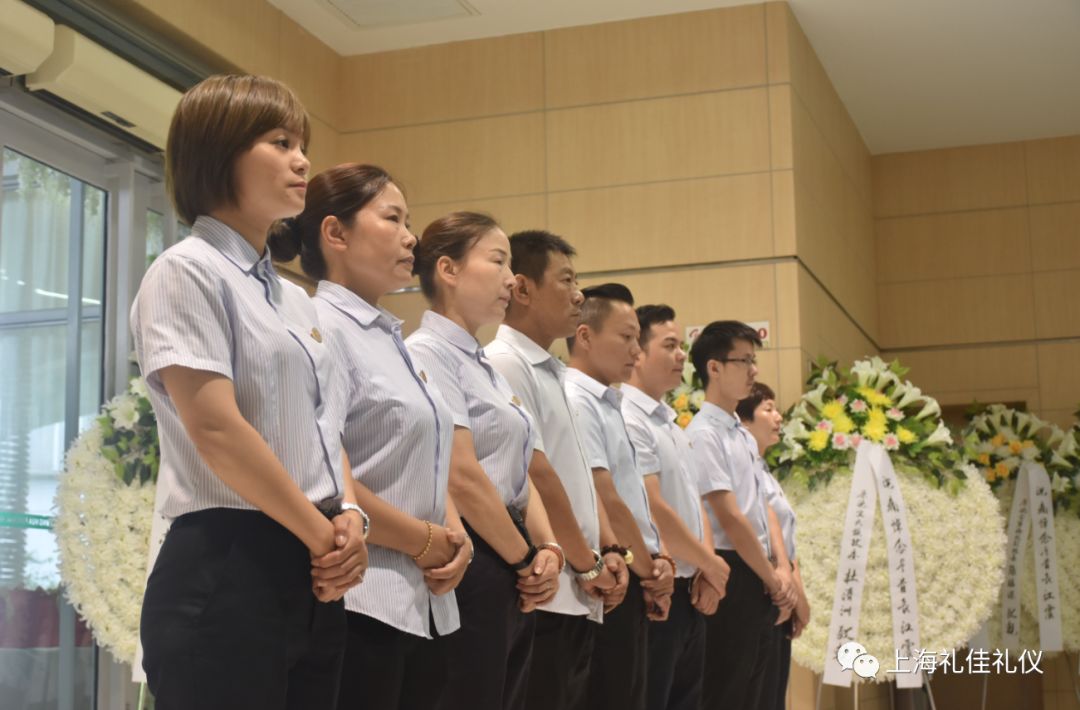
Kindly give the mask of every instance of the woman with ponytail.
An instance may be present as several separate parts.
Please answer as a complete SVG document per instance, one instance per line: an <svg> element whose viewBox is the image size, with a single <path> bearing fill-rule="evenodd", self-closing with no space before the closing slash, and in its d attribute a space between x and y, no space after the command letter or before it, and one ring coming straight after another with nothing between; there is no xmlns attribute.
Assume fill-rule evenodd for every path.
<svg viewBox="0 0 1080 710"><path fill-rule="evenodd" d="M326 710L335 707L346 629L342 596L362 579L366 563L362 510L357 507L340 439L345 413L328 393L341 388L316 309L302 289L278 277L270 258L285 255L267 241L272 223L302 211L306 192L308 115L292 91L273 79L249 76L213 76L184 94L172 119L166 149L166 178L177 211L193 234L161 255L146 272L130 316L135 348L157 420L161 447L157 511L173 520L147 582L140 619L145 671L159 710L231 708Z"/></svg>
<svg viewBox="0 0 1080 710"><path fill-rule="evenodd" d="M460 627L454 589L464 574L473 552L447 491L453 430L452 415L435 385L412 360L401 337L401 321L378 304L384 295L411 282L416 238L409 230L407 204L402 190L382 168L352 163L321 172L310 181L305 211L287 225L306 273L319 282L314 301L336 361L347 376L341 392L347 414L343 442L350 461L359 503L370 514L369 566L364 585L350 590L345 598L349 631L338 706L343 710L366 708L422 710L435 707L446 681L446 655L432 638L446 636Z"/></svg>
<svg viewBox="0 0 1080 710"><path fill-rule="evenodd" d="M407 339L409 352L442 393L452 413L454 426L449 489L477 552L457 592L462 628L442 642L448 655L449 678L440 707L444 710L515 710L523 707L531 655L535 608L554 597L565 558L552 533L540 496L536 494L528 475L535 449L541 448L533 421L506 381L490 364L475 337L480 327L502 321L515 278L510 268L510 246L507 236L491 217L471 212L455 212L428 225L416 249L414 270L431 308L422 317L420 328ZM563 679L551 677L544 682L559 683Z"/></svg>

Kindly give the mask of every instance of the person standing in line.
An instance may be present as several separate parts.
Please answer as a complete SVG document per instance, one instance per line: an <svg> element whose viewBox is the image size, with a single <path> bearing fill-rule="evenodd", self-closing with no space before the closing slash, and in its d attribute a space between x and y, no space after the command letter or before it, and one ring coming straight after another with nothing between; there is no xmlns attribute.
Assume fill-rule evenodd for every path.
<svg viewBox="0 0 1080 710"><path fill-rule="evenodd" d="M705 327L691 346L691 360L705 388L705 401L687 428L699 474L699 493L704 497L717 552L730 566L726 597L716 613L707 619L703 709L763 708L765 672L774 650L774 625L785 620L795 606L796 595L776 516L768 505L766 484L755 462L757 445L735 415L738 402L748 396L757 373L755 347L762 343L755 330L738 321L714 321Z"/></svg>
<svg viewBox="0 0 1080 710"><path fill-rule="evenodd" d="M623 555L632 574L624 603L608 614L597 638L589 682L589 706L622 710L643 710L646 706L646 681L649 620L662 621L667 618L674 584L675 561L666 554L651 516L645 487L621 411L622 393L613 386L628 380L639 352L639 328L630 290L620 284L607 284L586 289L580 322L569 344L570 364L566 379L567 394L578 420L597 491L619 542L613 549Z"/></svg>
<svg viewBox="0 0 1080 710"><path fill-rule="evenodd" d="M615 537L598 501L577 424L564 391L566 367L548 351L555 339L571 336L577 325L583 300L571 259L576 251L563 238L540 229L511 235L511 267L516 279L505 320L485 350L493 366L504 376L538 426L538 448L530 475L543 500L556 535L566 552L567 562L557 595L538 610L527 700L529 710L570 709L586 707L589 670L596 632L603 617L605 602L610 610L624 597L628 579L624 560L617 552L599 553L601 545L615 543Z"/></svg>
<svg viewBox="0 0 1080 710"><path fill-rule="evenodd" d="M340 710L368 707L429 710L435 707L446 678L446 656L432 638L449 634L460 626L453 588L461 581L472 552L447 490L453 427L451 413L433 383L427 382L410 357L401 336L401 321L378 304L384 295L411 282L416 238L409 230L409 211L403 192L388 173L376 166L347 163L317 174L309 183L305 211L283 224L295 247L305 273L319 282L314 301L337 364L347 376L342 392L347 412L343 440L351 465L357 499L370 516L369 563L365 584L348 591L345 598L349 631L338 704ZM416 682L418 669L423 667L423 682Z"/></svg>
<svg viewBox="0 0 1080 710"><path fill-rule="evenodd" d="M668 393L680 384L686 357L673 308L666 305L646 305L637 308L641 349L628 382L622 385L622 412L644 478L651 512L664 541L676 561L675 589L667 621L650 626L648 640L647 696L649 710L697 710L700 706L705 664L705 616L713 614L724 595L729 571L727 563L713 552L711 528L704 524L705 515L697 487L698 478L688 437L675 422L675 411L664 401Z"/></svg>
<svg viewBox="0 0 1080 710"><path fill-rule="evenodd" d="M212 76L185 92L170 124L166 153L166 181L179 217L192 226L192 235L165 251L148 269L130 312L137 360L147 383L161 443L157 512L173 520L148 578L141 611L140 633L148 682L159 709L246 708L325 710L335 707L346 629L342 595L362 579L367 560L363 511L356 504L340 439L345 413L328 394L341 385L315 307L303 290L278 276L270 259L279 252L269 233L274 221L299 214L305 203L309 125L307 113L291 89L265 76Z"/></svg>
<svg viewBox="0 0 1080 710"><path fill-rule="evenodd" d="M764 456L767 449L779 442L783 416L777 407L773 390L762 382L755 382L748 397L740 401L736 410L742 424L752 435L757 445L756 465L764 474L769 504L775 513L781 529L785 551L791 563L793 579L798 599L790 618L785 622L775 627L775 652L766 671L765 690L762 706L768 710L784 710L790 669L792 640L799 636L810 620L810 609L801 578L801 573L796 554L795 539L796 517L778 482L769 470Z"/></svg>
<svg viewBox="0 0 1080 710"><path fill-rule="evenodd" d="M448 657L448 679L439 706L445 710L516 710L524 707L531 657L534 616L531 612L554 597L566 558L554 538L542 501L529 480L537 434L533 420L503 377L491 365L475 337L479 328L503 320L513 284L508 238L491 216L470 212L455 212L434 221L426 228L416 248L414 270L431 308L423 314L420 328L405 340L410 354L443 395L451 411L455 425L449 482L450 493L477 553L457 591L462 629L439 641Z"/></svg>

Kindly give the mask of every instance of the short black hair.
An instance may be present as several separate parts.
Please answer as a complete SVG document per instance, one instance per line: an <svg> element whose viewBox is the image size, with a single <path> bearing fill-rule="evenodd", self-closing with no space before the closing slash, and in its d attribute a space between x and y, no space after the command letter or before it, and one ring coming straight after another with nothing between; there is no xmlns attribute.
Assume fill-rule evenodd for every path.
<svg viewBox="0 0 1080 710"><path fill-rule="evenodd" d="M757 408L763 401L776 399L774 391L766 384L759 382L755 382L752 387L749 396L739 402L736 408L736 412L740 420L746 422L752 422L754 419L754 414Z"/></svg>
<svg viewBox="0 0 1080 710"><path fill-rule="evenodd" d="M563 238L545 230L526 230L514 233L509 239L511 250L511 269L515 275L523 275L540 284L549 265L551 253L559 253L571 258L577 255L576 250Z"/></svg>
<svg viewBox="0 0 1080 710"><path fill-rule="evenodd" d="M724 360L734 348L735 341L742 340L761 348L762 342L757 330L740 321L712 321L701 331L691 348L690 357L704 388L708 386L708 376L707 365L710 360Z"/></svg>
<svg viewBox="0 0 1080 710"><path fill-rule="evenodd" d="M616 283L606 283L600 285L588 287L582 290L584 301L581 307L581 313L579 324L587 324L591 329L599 331L601 326L611 312L613 302L621 302L633 306L634 298L629 288L622 284ZM567 340L568 351L573 352L575 338L571 335Z"/></svg>
<svg viewBox="0 0 1080 710"><path fill-rule="evenodd" d="M652 337L651 328L656 325L676 320L676 315L673 308L665 304L647 304L637 308L636 312L640 328L639 344L643 349Z"/></svg>

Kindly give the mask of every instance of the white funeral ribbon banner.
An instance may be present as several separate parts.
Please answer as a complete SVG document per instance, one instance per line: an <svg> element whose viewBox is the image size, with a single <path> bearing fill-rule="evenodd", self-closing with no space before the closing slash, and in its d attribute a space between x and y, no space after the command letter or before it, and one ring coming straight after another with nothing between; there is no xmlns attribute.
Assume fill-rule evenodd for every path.
<svg viewBox="0 0 1080 710"><path fill-rule="evenodd" d="M148 547L146 576L147 580L153 569L166 534L171 526L172 520L166 517L160 512L163 505L163 501L165 486L158 486L155 492L155 502ZM147 683L147 679L142 665L143 655L143 649L140 638L137 643L135 658L132 663L132 681L137 684Z"/></svg>
<svg viewBox="0 0 1080 710"><path fill-rule="evenodd" d="M1044 467L1032 462L1024 462L1018 476L1008 524L1006 577L1002 603L1002 640L1005 648L1020 648L1020 577L1023 569L1029 527L1032 532L1035 561L1036 593L1041 651L1048 652L1063 650L1060 598L1057 572L1054 518L1050 479Z"/></svg>
<svg viewBox="0 0 1080 710"><path fill-rule="evenodd" d="M899 688L917 688L923 685L923 672L917 670L917 655L919 648L919 630L913 550L905 505L890 458L883 446L863 440L857 451L841 546L826 652L824 682L833 686L850 687L852 671L841 666L836 657L839 646L850 641L858 642L860 611L873 528L875 501L879 502L887 544L894 643L896 651L896 683ZM891 659L879 659L883 667Z"/></svg>

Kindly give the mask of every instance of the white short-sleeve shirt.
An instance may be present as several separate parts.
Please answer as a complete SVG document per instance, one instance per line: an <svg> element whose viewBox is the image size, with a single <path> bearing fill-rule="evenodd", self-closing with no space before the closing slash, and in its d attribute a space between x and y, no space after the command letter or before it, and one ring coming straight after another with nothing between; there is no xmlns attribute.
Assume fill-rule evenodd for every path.
<svg viewBox="0 0 1080 710"><path fill-rule="evenodd" d="M686 433L675 423L676 412L666 403L659 401L632 385L625 383L619 387L623 395L621 406L627 429L637 457L638 467L644 475L658 475L662 497L679 516L698 540L702 540L704 531L693 451ZM692 577L697 571L697 567L676 557L677 577Z"/></svg>
<svg viewBox="0 0 1080 710"><path fill-rule="evenodd" d="M158 371L171 365L219 373L232 381L239 411L264 439L310 501L319 502L342 497L342 459L340 438L345 414L332 395L341 385L341 375L333 364L314 305L304 290L276 275L268 249L260 256L240 234L214 218L202 216L194 223L192 235L165 251L148 269L132 307L130 319L137 358L148 387L158 424L161 452L158 486L162 514L169 518L204 509L218 507L246 509L255 508L213 474L195 448L161 382Z"/></svg>
<svg viewBox="0 0 1080 710"><path fill-rule="evenodd" d="M346 415L343 440L354 478L390 505L413 517L444 525L446 496L453 429L452 416L433 383L426 382L410 358L401 335L401 321L382 308L375 307L341 285L322 280L314 299L324 330L330 333L331 352L345 377ZM430 638L429 618L433 617L438 634L443 637L460 627L455 594L433 595L427 586L421 569L403 552L369 544L369 564L363 584L351 588L345 595L346 609L377 619L401 631Z"/></svg>
<svg viewBox="0 0 1080 710"><path fill-rule="evenodd" d="M544 452L554 468L570 501L573 512L586 542L594 549L599 548L599 525L595 489L591 472L580 438L577 423L566 396L564 385L566 367L556 358L522 333L507 325L500 325L495 339L483 348L493 367L503 375L537 425L538 435L536 448ZM546 611L570 615L588 615L591 620L600 621L604 612L602 602L587 595L576 582L574 571L568 565L563 571L558 591L551 601L540 608Z"/></svg>
<svg viewBox="0 0 1080 710"><path fill-rule="evenodd" d="M796 529L796 516L794 511L785 495L779 482L769 470L766 461L758 455L755 460L765 484L768 503L776 514L781 529L785 550L790 561L794 561L796 557L795 535Z"/></svg>
<svg viewBox="0 0 1080 710"><path fill-rule="evenodd" d="M685 430L692 443L699 479L699 493L703 496L715 491L734 491L739 508L751 524L766 554L770 554L767 511L767 492L759 468L755 463L756 443L751 434L739 424L737 417L706 401ZM713 530L714 544L717 549L734 550L734 546L724 531L711 507L707 505L706 512Z"/></svg>
<svg viewBox="0 0 1080 710"><path fill-rule="evenodd" d="M470 429L479 463L499 492L504 504L521 510L527 506L529 491L527 473L536 440L536 432L531 417L525 410L505 379L491 365L475 338L456 323L432 311L425 311L419 328L405 340L413 359L433 381L451 410L455 425Z"/></svg>
<svg viewBox="0 0 1080 710"><path fill-rule="evenodd" d="M619 390L603 384L575 368L568 368L566 375L566 390L569 401L576 414L590 469L603 468L611 473L617 492L634 517L649 553L659 553L659 534L652 520L642 474L637 463L634 449L627 432L621 409L622 394Z"/></svg>

